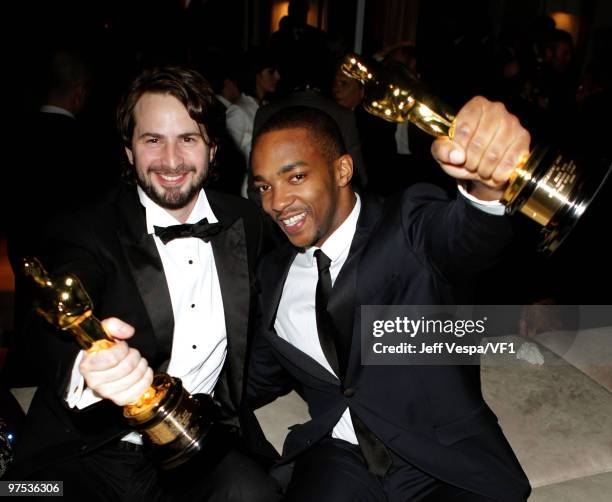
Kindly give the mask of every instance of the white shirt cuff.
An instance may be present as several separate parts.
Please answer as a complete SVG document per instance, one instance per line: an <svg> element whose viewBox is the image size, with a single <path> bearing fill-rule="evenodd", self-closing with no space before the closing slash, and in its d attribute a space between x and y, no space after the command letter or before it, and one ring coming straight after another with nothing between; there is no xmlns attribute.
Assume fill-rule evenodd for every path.
<svg viewBox="0 0 612 502"><path fill-rule="evenodd" d="M458 183L458 190L461 195L467 200L469 204L481 210L482 211L492 215L501 216L505 215L505 207L499 200L489 201L485 201L481 200L470 194L467 191L462 183Z"/></svg>
<svg viewBox="0 0 612 502"><path fill-rule="evenodd" d="M79 365L84 355L84 351L81 350L77 356L71 373L71 377L66 396L66 400L70 408L83 409L102 400L96 393L89 388L85 388L85 384L84 379L79 370ZM143 444L141 436L138 432L133 431L124 436L122 440L141 445Z"/></svg>
<svg viewBox="0 0 612 502"><path fill-rule="evenodd" d="M79 370L79 365L84 355L84 351L81 350L77 356L72 369L70 381L66 393L66 400L69 407L74 408L83 409L102 400L96 393L89 388L85 388L85 384L84 379Z"/></svg>

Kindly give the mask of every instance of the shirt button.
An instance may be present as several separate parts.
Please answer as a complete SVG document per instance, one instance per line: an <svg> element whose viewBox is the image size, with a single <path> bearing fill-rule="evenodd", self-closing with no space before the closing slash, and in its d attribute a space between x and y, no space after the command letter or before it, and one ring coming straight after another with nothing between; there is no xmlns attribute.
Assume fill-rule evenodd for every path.
<svg viewBox="0 0 612 502"><path fill-rule="evenodd" d="M195 349L198 347L194 344L193 346L192 344L192 348Z"/></svg>
<svg viewBox="0 0 612 502"><path fill-rule="evenodd" d="M195 306L195 304L191 304L191 308L194 308Z"/></svg>
<svg viewBox="0 0 612 502"><path fill-rule="evenodd" d="M193 264L193 260L190 259L188 262L189 264Z"/></svg>

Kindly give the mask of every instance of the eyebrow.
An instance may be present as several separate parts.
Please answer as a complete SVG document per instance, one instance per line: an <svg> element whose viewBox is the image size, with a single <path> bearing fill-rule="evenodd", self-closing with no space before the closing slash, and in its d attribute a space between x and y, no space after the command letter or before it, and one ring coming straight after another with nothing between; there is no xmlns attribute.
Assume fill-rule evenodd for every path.
<svg viewBox="0 0 612 502"><path fill-rule="evenodd" d="M195 136L203 137L202 133L198 131L195 131L191 132L187 132L179 134L177 137L181 139L183 138ZM137 139L141 139L147 137L151 137L160 138L165 136L162 134L151 132L145 132L140 135L139 135Z"/></svg>
<svg viewBox="0 0 612 502"><path fill-rule="evenodd" d="M292 163L288 164L282 166L277 170L276 175L281 175L291 171L299 167L306 166L309 164L304 161L297 161ZM256 174L253 178L254 181L264 181L263 177Z"/></svg>

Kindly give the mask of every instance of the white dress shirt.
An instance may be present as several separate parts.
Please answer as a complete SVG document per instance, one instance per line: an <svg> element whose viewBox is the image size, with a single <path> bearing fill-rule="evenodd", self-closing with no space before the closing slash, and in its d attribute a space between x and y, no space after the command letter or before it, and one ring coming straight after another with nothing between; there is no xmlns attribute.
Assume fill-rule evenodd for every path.
<svg viewBox="0 0 612 502"><path fill-rule="evenodd" d="M253 98L243 93L236 103L232 103L221 95L216 96L226 107L226 124L228 132L236 146L239 148L247 162L250 155L255 115L259 106Z"/></svg>
<svg viewBox="0 0 612 502"><path fill-rule="evenodd" d="M162 227L181 224L164 209L156 204L138 187L139 198L145 208L147 232L152 235L161 258L170 295L174 320L173 342L167 373L180 378L186 390L191 393L212 393L222 369L226 356L227 344L224 311L219 281L211 244L195 237L175 239L164 245L154 233L154 225ZM89 388L84 388L84 380L77 368L84 354L81 350L74 364L67 399L69 406L81 409L100 400L99 396ZM218 221L211 208L203 189L199 195L195 206L186 223L194 223L206 217L211 224ZM127 440L135 440L133 432Z"/></svg>
<svg viewBox="0 0 612 502"><path fill-rule="evenodd" d="M283 290L275 323L275 330L279 336L312 358L337 378L324 355L319 340L316 322L315 301L316 287L318 280L318 270L314 253L317 247L311 247L296 256L290 268ZM348 256L361 208L360 197L356 194L357 200L350 214L344 221L323 244L320 249L331 259L330 274L333 285ZM348 406L332 431L332 437L341 439L358 445Z"/></svg>
<svg viewBox="0 0 612 502"><path fill-rule="evenodd" d="M221 95L216 96L226 107L226 125L229 135L244 157L246 163L248 164L251 151L255 116L259 106L258 102L252 97L241 93L240 98L233 104ZM245 175L241 187L241 193L242 197L247 198L248 176Z"/></svg>
<svg viewBox="0 0 612 502"><path fill-rule="evenodd" d="M457 186L460 194L467 199L468 203L486 213L497 216L501 216L505 214L505 207L499 200L485 201L477 198L469 193L465 187L466 182L459 181Z"/></svg>

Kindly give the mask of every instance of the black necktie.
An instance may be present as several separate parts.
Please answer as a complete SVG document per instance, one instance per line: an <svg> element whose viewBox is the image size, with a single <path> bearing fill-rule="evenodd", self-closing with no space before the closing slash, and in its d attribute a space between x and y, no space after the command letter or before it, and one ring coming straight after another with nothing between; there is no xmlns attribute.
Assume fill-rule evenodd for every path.
<svg viewBox="0 0 612 502"><path fill-rule="evenodd" d="M315 306L317 330L321 347L326 358L332 369L339 379L343 377L340 374L333 326L329 315L327 311L327 307L332 290L332 286L330 270L331 260L318 248L314 253L317 262L318 274L318 280L316 288Z"/></svg>
<svg viewBox="0 0 612 502"><path fill-rule="evenodd" d="M330 270L331 260L318 248L314 253L317 262L318 274L315 303L317 328L319 340L324 354L330 365L338 377L342 380L344 376L339 373L338 357L335 340L335 329L327 310L327 306L332 290L332 286ZM392 463L391 455L383 444L351 410L351 418L359 445L370 472L381 477L385 475Z"/></svg>
<svg viewBox="0 0 612 502"><path fill-rule="evenodd" d="M206 242L209 242L211 238L219 233L222 229L222 225L219 223L208 223L207 217L194 224L186 224L174 225L166 227L162 227L154 226L155 233L162 241L165 244L176 238L182 238L193 237L200 238Z"/></svg>

